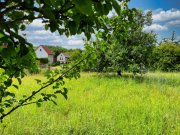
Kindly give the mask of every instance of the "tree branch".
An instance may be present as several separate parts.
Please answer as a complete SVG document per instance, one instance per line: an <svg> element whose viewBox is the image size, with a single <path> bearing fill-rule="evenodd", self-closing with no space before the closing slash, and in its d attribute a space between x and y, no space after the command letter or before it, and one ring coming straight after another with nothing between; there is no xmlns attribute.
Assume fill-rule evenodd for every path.
<svg viewBox="0 0 180 135"><path fill-rule="evenodd" d="M44 89L51 85L57 81L62 79L66 74L75 68L82 62L90 56L93 52L92 52L90 53L84 58L77 62L75 65L68 69L63 73L56 79L53 81L52 81L44 86L43 86L36 91L31 94L30 96L25 99L19 104L14 107L8 112L4 114L0 117L0 121L2 121L4 118L5 117L9 115L17 109L22 106L27 105L32 103L26 103L26 102L37 94Z"/></svg>

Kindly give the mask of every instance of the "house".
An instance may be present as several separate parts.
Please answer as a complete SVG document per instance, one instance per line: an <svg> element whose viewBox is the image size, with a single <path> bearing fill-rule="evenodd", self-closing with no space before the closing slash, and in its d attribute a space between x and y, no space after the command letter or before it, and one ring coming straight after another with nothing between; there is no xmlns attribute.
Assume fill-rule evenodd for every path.
<svg viewBox="0 0 180 135"><path fill-rule="evenodd" d="M8 43L3 43L2 46L2 48L7 48L8 47Z"/></svg>
<svg viewBox="0 0 180 135"><path fill-rule="evenodd" d="M64 53L60 53L57 57L57 61L58 61L62 64L66 63L70 56L68 54Z"/></svg>
<svg viewBox="0 0 180 135"><path fill-rule="evenodd" d="M48 63L51 64L53 63L54 58L53 57L53 53L47 46L41 45L36 49L35 54L36 52L36 57L39 59L47 58L48 59Z"/></svg>

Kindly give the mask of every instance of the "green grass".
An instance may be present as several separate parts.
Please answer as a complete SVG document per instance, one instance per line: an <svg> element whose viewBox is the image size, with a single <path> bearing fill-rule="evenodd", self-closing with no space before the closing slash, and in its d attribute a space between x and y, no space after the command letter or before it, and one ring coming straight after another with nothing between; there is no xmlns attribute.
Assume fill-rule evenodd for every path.
<svg viewBox="0 0 180 135"><path fill-rule="evenodd" d="M123 134L138 135L147 134L151 135L168 134L176 135L180 134L180 73L152 73L146 74L143 78L139 77L133 79L130 74L126 74L121 78L113 74L82 73L81 78L77 80L66 81L68 82L66 84L69 90L68 97L69 97L67 101L60 95L57 100L58 105L56 106L52 103L49 102L45 103L39 108L35 105L30 105L22 108L16 111L11 115L6 118L0 128L2 130L4 125L7 125L4 129L4 135L40 135L87 134L93 135L98 134L116 135ZM43 79L42 75L33 75L25 78L24 82L19 91L17 91L17 95L22 95L22 93L28 93L38 87L33 80L34 78ZM46 91L52 91L50 88Z"/></svg>

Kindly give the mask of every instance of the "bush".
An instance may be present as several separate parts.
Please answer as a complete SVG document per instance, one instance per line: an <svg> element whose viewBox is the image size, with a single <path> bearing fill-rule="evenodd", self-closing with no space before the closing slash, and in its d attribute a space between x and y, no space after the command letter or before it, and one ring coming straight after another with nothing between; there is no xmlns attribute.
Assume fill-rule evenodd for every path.
<svg viewBox="0 0 180 135"><path fill-rule="evenodd" d="M28 70L30 74L39 74L40 72L40 68L38 67L34 68L32 68Z"/></svg>
<svg viewBox="0 0 180 135"><path fill-rule="evenodd" d="M40 64L47 64L49 62L48 58L40 58L36 59L39 60Z"/></svg>

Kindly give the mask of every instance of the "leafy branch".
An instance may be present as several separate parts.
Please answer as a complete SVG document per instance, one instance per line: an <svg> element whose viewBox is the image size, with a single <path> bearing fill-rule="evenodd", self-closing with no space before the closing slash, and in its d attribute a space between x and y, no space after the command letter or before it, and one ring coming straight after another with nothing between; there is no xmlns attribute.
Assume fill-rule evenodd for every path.
<svg viewBox="0 0 180 135"><path fill-rule="evenodd" d="M88 55L79 61L74 65L70 68L68 69L57 78L52 81L51 81L47 84L43 86L37 90L32 92L32 94L28 97L23 100L17 105L11 109L11 110L4 114L3 113L1 117L0 118L1 123L2 121L5 117L9 115L20 107L27 105L34 104L32 103L36 103L39 101L33 102L26 103L28 102L26 101L28 101L34 97L43 90L49 86L53 84L59 80L62 80L65 75L74 69L86 59L94 52L90 52L92 53L86 54ZM58 92L62 94L64 93Z"/></svg>

